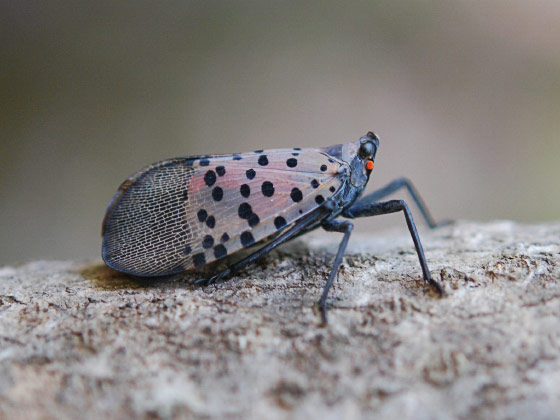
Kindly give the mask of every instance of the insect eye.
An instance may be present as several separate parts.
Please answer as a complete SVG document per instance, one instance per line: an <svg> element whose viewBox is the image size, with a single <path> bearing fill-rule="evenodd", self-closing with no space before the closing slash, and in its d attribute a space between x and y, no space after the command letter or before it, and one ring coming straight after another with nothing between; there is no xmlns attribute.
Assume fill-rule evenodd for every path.
<svg viewBox="0 0 560 420"><path fill-rule="evenodd" d="M372 155L373 151L373 144L369 142L365 142L360 145L360 148L358 152L359 156L362 158L370 157Z"/></svg>

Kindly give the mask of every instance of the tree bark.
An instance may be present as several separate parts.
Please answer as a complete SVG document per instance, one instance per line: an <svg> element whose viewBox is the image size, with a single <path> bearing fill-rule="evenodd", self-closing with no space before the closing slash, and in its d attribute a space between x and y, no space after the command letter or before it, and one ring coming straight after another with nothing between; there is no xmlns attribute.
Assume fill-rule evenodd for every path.
<svg viewBox="0 0 560 420"><path fill-rule="evenodd" d="M461 222L431 231L422 228L421 237L433 277L442 283L447 295L440 298L421 281L421 270L409 235L402 230L353 236L329 299L329 325L322 329L313 308L326 281L341 234L312 233L268 255L229 280L205 288L192 286L195 275L179 275L162 279L134 279L108 269L102 262L40 261L0 268L0 418L50 419L57 418L151 419L156 418L290 418L509 419L557 419L560 407L560 223L526 225L505 221L487 223Z"/></svg>

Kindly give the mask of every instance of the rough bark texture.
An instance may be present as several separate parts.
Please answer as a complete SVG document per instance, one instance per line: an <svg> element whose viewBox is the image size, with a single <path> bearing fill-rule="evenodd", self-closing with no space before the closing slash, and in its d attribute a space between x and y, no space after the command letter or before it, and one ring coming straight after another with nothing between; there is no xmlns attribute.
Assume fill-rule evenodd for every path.
<svg viewBox="0 0 560 420"><path fill-rule="evenodd" d="M421 234L432 273L444 285L447 295L441 299L422 284L420 270L410 237L402 230L366 236L354 235L330 298L329 326L321 329L312 308L321 293L340 234L312 235L270 254L229 281L205 288L192 287L193 276L177 276L161 280L135 280L107 269L101 262L38 262L0 268L0 418L268 418L338 418L459 419L557 419L560 406L560 223L531 225L502 221L483 224L463 222Z"/></svg>

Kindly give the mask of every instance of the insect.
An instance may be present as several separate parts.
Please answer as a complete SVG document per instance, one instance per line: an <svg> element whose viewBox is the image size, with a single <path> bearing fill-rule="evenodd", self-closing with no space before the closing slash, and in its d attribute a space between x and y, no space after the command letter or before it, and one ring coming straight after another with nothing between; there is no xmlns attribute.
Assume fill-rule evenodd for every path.
<svg viewBox="0 0 560 420"><path fill-rule="evenodd" d="M403 177L360 199L374 167L379 138L370 131L357 141L321 148L262 150L242 154L182 157L157 162L133 174L122 183L109 205L103 223L102 257L108 266L118 271L136 276L164 276L185 271L200 270L212 273L195 282L208 285L237 271L291 238L318 227L343 234L331 271L318 304L323 323L327 323L326 310L327 296L335 278L353 228L353 222L336 218L340 216L351 219L403 211L417 253L425 282L430 285L441 295L444 289L431 277L418 233L408 206L403 200L378 201L401 188L407 188L430 227L437 226L411 182Z"/></svg>

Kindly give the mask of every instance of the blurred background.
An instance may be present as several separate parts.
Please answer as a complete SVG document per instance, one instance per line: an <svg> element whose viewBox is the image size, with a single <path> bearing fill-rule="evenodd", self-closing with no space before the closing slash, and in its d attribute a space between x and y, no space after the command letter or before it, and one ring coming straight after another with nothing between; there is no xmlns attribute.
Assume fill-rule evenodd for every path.
<svg viewBox="0 0 560 420"><path fill-rule="evenodd" d="M437 219L508 219L533 223L560 218L560 2L554 0L530 2L505 0L489 1L357 1L353 2L309 1L110 1L78 2L49 0L0 2L0 209L1 215L0 264L39 258L99 258L101 245L100 228L105 209L116 188L129 174L151 162L172 156L237 152L276 147L316 147L354 140L373 129L382 141L369 191L402 174L412 178ZM405 227L401 214L359 222L360 229L373 232L389 224Z"/></svg>

